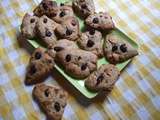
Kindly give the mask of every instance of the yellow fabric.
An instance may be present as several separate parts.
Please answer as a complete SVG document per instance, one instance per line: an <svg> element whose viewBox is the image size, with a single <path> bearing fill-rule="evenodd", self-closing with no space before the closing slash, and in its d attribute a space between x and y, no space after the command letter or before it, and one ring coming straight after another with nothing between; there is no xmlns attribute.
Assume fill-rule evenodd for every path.
<svg viewBox="0 0 160 120"><path fill-rule="evenodd" d="M108 11L111 15L117 26L120 29L136 42L139 44L139 56L135 57L131 63L122 73L112 92L106 97L100 96L90 101L81 95L68 83L64 83L64 80L55 73L45 81L48 83L56 84L67 90L69 94L68 104L65 110L63 117L64 120L127 120L125 119L136 120L142 119L143 120L160 120L160 1L158 0L94 0L97 11ZM37 4L31 0L1 0L0 5L0 120L39 120L45 119L44 114L39 109L39 108L32 98L32 90L33 86L25 86L24 83L26 68L30 55L27 51L32 51L31 47L26 44L21 43L21 39L17 40L19 34L18 30L23 16L26 12L31 12Z"/></svg>

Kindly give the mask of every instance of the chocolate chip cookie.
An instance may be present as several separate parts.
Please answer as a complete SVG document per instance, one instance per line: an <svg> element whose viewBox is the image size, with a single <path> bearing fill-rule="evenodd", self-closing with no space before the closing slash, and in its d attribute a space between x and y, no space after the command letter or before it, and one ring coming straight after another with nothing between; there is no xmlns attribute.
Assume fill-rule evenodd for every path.
<svg viewBox="0 0 160 120"><path fill-rule="evenodd" d="M66 39L74 41L77 39L80 33L79 24L78 20L74 17L68 17L68 18L64 20L66 21L64 21L57 27L55 31L56 31L57 35L60 39Z"/></svg>
<svg viewBox="0 0 160 120"><path fill-rule="evenodd" d="M37 48L33 53L31 56L28 68L27 67L27 71L25 83L31 85L29 84L33 84L38 83L43 81L45 77L47 77L50 72L54 66L54 62L53 58L49 56L47 52L42 48Z"/></svg>
<svg viewBox="0 0 160 120"><path fill-rule="evenodd" d="M117 36L115 35L110 34L106 36L106 39L104 43L104 54L106 58L110 63L115 64L123 62L137 55L138 55L138 54L137 50L130 45L127 41L123 40Z"/></svg>
<svg viewBox="0 0 160 120"><path fill-rule="evenodd" d="M103 90L107 91L111 91L116 81L117 81L120 74L119 70L113 65L111 64L105 64L107 65L102 65L98 70L93 72L85 81L85 86L89 89L93 91L103 91Z"/></svg>
<svg viewBox="0 0 160 120"><path fill-rule="evenodd" d="M102 50L103 43L102 36L101 32L98 31L93 29L90 29L90 30L86 32L81 34L80 38L78 40L78 44L80 47L82 49L93 52L95 54L99 57L102 57L103 55L103 48Z"/></svg>
<svg viewBox="0 0 160 120"><path fill-rule="evenodd" d="M32 93L34 98L38 102L40 106L46 114L48 119L51 120L60 120L62 118L64 110L67 104L67 100L68 94L64 90L60 88L55 86L51 86L43 84L37 84L34 88Z"/></svg>
<svg viewBox="0 0 160 120"><path fill-rule="evenodd" d="M36 29L37 27L37 34L40 39L41 40L48 46L54 45L56 43L57 39L55 35L55 32L54 31L58 25L58 24L46 16L44 15L41 17L40 18L37 24L37 25Z"/></svg>
<svg viewBox="0 0 160 120"><path fill-rule="evenodd" d="M95 12L95 8L93 0L74 0L72 6L73 4L74 11L82 17L85 18L91 14L93 14Z"/></svg>
<svg viewBox="0 0 160 120"><path fill-rule="evenodd" d="M115 27L111 16L106 12L99 12L101 13L96 13L92 14L86 18L85 22L87 25L96 29L102 30L106 30L113 29Z"/></svg>
<svg viewBox="0 0 160 120"><path fill-rule="evenodd" d="M31 39L35 37L36 33L35 28L37 23L39 19L38 17L30 15L31 14L26 13L24 17L23 18L21 28L21 32L24 37L28 39Z"/></svg>
<svg viewBox="0 0 160 120"><path fill-rule="evenodd" d="M56 55L56 58L55 58L57 62L63 66L66 72L67 73L71 75L73 77L78 79L82 79L85 78L90 75L90 73L94 71L97 67L96 62L97 64L97 56L91 52L82 50L80 49L66 49L66 50L58 52Z"/></svg>
<svg viewBox="0 0 160 120"><path fill-rule="evenodd" d="M65 39L62 39L58 40L56 44L52 46L49 47L48 52L50 55L51 56L54 58L57 52L59 52L66 49L74 49L78 48L75 42Z"/></svg>
<svg viewBox="0 0 160 120"><path fill-rule="evenodd" d="M73 11L71 6L67 5L63 5L65 4L62 5L58 7L56 8L58 9L53 9L51 10L49 15L48 16L52 19L58 23L60 23L64 21L65 19L66 21L66 18L73 16L74 16Z"/></svg>
<svg viewBox="0 0 160 120"><path fill-rule="evenodd" d="M35 13L33 14L39 17L40 17L44 15L48 15L46 16L50 15L50 11L53 11L53 9L57 9L58 7L58 6L56 2L57 1L49 0L42 0L42 2L35 8L33 12Z"/></svg>

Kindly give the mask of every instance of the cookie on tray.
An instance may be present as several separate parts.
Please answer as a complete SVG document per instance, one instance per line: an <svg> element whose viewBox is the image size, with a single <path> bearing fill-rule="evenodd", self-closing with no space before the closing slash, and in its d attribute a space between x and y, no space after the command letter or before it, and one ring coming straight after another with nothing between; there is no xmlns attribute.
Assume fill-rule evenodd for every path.
<svg viewBox="0 0 160 120"><path fill-rule="evenodd" d="M98 70L93 72L85 81L85 85L89 90L96 91L96 92L99 91L111 91L116 81L117 81L120 74L119 70L116 68L117 67L111 64L105 64L107 65L102 65Z"/></svg>
<svg viewBox="0 0 160 120"><path fill-rule="evenodd" d="M63 39L68 39L69 40L76 41L79 36L80 32L79 24L78 20L74 17L69 17L59 25L56 29L57 30L55 30L58 37L58 38Z"/></svg>
<svg viewBox="0 0 160 120"><path fill-rule="evenodd" d="M38 17L30 15L31 14L26 13L23 18L21 26L21 32L24 37L28 39L32 39L36 36L36 32L35 28L37 23L39 19Z"/></svg>
<svg viewBox="0 0 160 120"><path fill-rule="evenodd" d="M62 118L64 111L65 108L67 104L67 99L68 95L66 91L63 90L63 89L56 86L51 86L47 85L40 83L42 84L37 84L34 88L32 93L33 95L33 96L45 113L48 119L51 120L60 120Z"/></svg>
<svg viewBox="0 0 160 120"><path fill-rule="evenodd" d="M95 13L90 15L86 18L85 23L89 26L96 29L103 30L109 30L114 28L115 27L111 16L106 12L98 12L100 13Z"/></svg>
<svg viewBox="0 0 160 120"><path fill-rule="evenodd" d="M94 13L95 12L95 8L93 0L73 0L73 3L72 3L74 11L82 17L85 18L90 15Z"/></svg>
<svg viewBox="0 0 160 120"><path fill-rule="evenodd" d="M82 79L85 78L90 75L90 73L97 69L97 56L91 52L82 50L80 49L68 49L61 51L57 53L55 58L57 62L63 66L65 71L73 77L78 79Z"/></svg>
<svg viewBox="0 0 160 120"><path fill-rule="evenodd" d="M41 39L39 40L43 40L41 41L47 45L45 46L50 46L55 44L57 40L56 35L55 37L55 32L54 32L56 28L58 25L58 24L46 16L44 14L39 20L36 27L37 31L37 36Z"/></svg>
<svg viewBox="0 0 160 120"><path fill-rule="evenodd" d="M34 12L34 15L40 17L44 15L48 15L49 14L51 10L56 9L57 9L58 5L57 5L56 1L50 0L42 0L40 4L35 8L33 12Z"/></svg>
<svg viewBox="0 0 160 120"><path fill-rule="evenodd" d="M108 36L107 34L104 44L104 49L103 47L104 53L104 54L106 58L110 63L115 64L123 62L137 55L138 55L138 51L126 41L121 39L122 38L118 38L118 36L110 34Z"/></svg>
<svg viewBox="0 0 160 120"><path fill-rule="evenodd" d="M42 48L37 48L33 53L31 56L29 64L27 70L26 78L25 83L29 85L32 84L34 84L44 81L44 80L48 75L51 71L54 66L54 61L52 57L50 57L48 53Z"/></svg>
<svg viewBox="0 0 160 120"><path fill-rule="evenodd" d="M50 55L51 56L54 58L55 58L56 53L66 49L74 49L78 48L78 47L74 41L72 41L65 39L61 39L57 41L55 45L51 46L48 48L48 52Z"/></svg>
<svg viewBox="0 0 160 120"><path fill-rule="evenodd" d="M70 17L74 16L73 11L71 6L67 5L61 4L62 5L56 8L58 9L52 9L49 14L48 16L52 19L58 23L60 23L64 21L69 17Z"/></svg>
<svg viewBox="0 0 160 120"><path fill-rule="evenodd" d="M103 48L102 50L103 43L101 31L100 33L98 30L90 29L90 30L85 32L81 34L80 38L78 40L78 44L80 48L85 50L90 51L97 55L99 58L103 56Z"/></svg>

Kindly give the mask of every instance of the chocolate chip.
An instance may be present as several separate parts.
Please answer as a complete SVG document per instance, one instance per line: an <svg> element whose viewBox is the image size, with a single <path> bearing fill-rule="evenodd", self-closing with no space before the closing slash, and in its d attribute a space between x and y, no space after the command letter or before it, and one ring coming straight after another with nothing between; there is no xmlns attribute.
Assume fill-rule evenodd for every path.
<svg viewBox="0 0 160 120"><path fill-rule="evenodd" d="M61 3L60 6L64 6L64 3Z"/></svg>
<svg viewBox="0 0 160 120"><path fill-rule="evenodd" d="M87 47L93 47L94 43L92 40L88 40L87 45Z"/></svg>
<svg viewBox="0 0 160 120"><path fill-rule="evenodd" d="M122 44L120 47L120 49L122 52L126 52L127 50L126 44Z"/></svg>
<svg viewBox="0 0 160 120"><path fill-rule="evenodd" d="M57 52L58 52L64 49L65 48L57 46L53 48L55 49L54 50Z"/></svg>
<svg viewBox="0 0 160 120"><path fill-rule="evenodd" d="M53 12L51 13L50 14L51 17L56 17L57 14Z"/></svg>
<svg viewBox="0 0 160 120"><path fill-rule="evenodd" d="M48 7L46 3L42 3L43 8L46 10L48 9Z"/></svg>
<svg viewBox="0 0 160 120"><path fill-rule="evenodd" d="M64 17L65 16L65 12L63 10L59 15L60 17Z"/></svg>
<svg viewBox="0 0 160 120"><path fill-rule="evenodd" d="M100 21L99 20L98 18L94 18L92 22L96 24Z"/></svg>
<svg viewBox="0 0 160 120"><path fill-rule="evenodd" d="M113 52L117 50L118 48L115 44L112 48L112 50Z"/></svg>
<svg viewBox="0 0 160 120"><path fill-rule="evenodd" d="M45 96L48 97L49 95L49 89L46 89L44 92Z"/></svg>
<svg viewBox="0 0 160 120"><path fill-rule="evenodd" d="M53 34L48 30L47 29L45 34L48 38L49 37Z"/></svg>
<svg viewBox="0 0 160 120"><path fill-rule="evenodd" d="M57 102L55 102L54 107L57 113L58 112L59 112L61 108L59 103Z"/></svg>
<svg viewBox="0 0 160 120"><path fill-rule="evenodd" d="M68 29L66 31L66 35L68 36L72 34L72 31Z"/></svg>
<svg viewBox="0 0 160 120"><path fill-rule="evenodd" d="M40 52L36 52L35 54L35 58L38 59L40 59L42 56Z"/></svg>
<svg viewBox="0 0 160 120"><path fill-rule="evenodd" d="M86 70L87 66L87 63L83 64L82 63L81 69L82 71Z"/></svg>
<svg viewBox="0 0 160 120"><path fill-rule="evenodd" d="M71 61L71 55L67 54L69 55L66 55L65 59L67 63L68 62Z"/></svg>
<svg viewBox="0 0 160 120"><path fill-rule="evenodd" d="M74 27L76 24L77 24L75 20L72 20L71 23Z"/></svg>
<svg viewBox="0 0 160 120"><path fill-rule="evenodd" d="M89 32L90 35L94 35L95 34L95 30L93 29L92 28Z"/></svg>
<svg viewBox="0 0 160 120"><path fill-rule="evenodd" d="M81 8L86 9L87 8L86 4L82 4L81 7Z"/></svg>
<svg viewBox="0 0 160 120"><path fill-rule="evenodd" d="M81 60L82 59L80 55L78 58L78 60Z"/></svg>
<svg viewBox="0 0 160 120"><path fill-rule="evenodd" d="M44 18L43 21L45 23L47 23L47 18Z"/></svg>
<svg viewBox="0 0 160 120"><path fill-rule="evenodd" d="M30 23L34 23L35 21L35 19L33 17L30 21Z"/></svg>
<svg viewBox="0 0 160 120"><path fill-rule="evenodd" d="M32 76L35 72L36 74L36 69L35 65L32 65L30 68L29 74L30 73Z"/></svg>
<svg viewBox="0 0 160 120"><path fill-rule="evenodd" d="M97 81L96 85L100 84L104 78L104 75L102 74L100 74L97 79Z"/></svg>

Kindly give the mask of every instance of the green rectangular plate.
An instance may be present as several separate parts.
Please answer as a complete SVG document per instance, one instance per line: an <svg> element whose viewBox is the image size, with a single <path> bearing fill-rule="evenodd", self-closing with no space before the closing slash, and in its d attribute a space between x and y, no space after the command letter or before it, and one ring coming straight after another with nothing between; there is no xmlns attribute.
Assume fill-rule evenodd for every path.
<svg viewBox="0 0 160 120"><path fill-rule="evenodd" d="M64 72L64 70L56 64L55 67L64 78L68 81L80 92L86 97L90 99L95 97L98 93L96 92L92 92L87 89L84 85L84 79L81 80L73 78ZM138 48L138 45L132 40L122 32L118 29L117 28L113 30L108 34L114 34L118 36L120 38L124 40L125 40L130 43L133 47ZM116 65L121 72L127 65L131 60L131 59L129 60L124 62L120 64L118 64ZM38 43L37 40L28 40L31 45L35 48L39 47L39 46L43 47L43 45ZM103 64L108 64L108 63L105 58L100 58L102 59L99 59L97 64L98 68ZM81 30L82 30L84 26L84 22L79 18L77 17L79 21ZM68 1L72 1L70 0L57 0L58 3L65 3L63 2L71 3Z"/></svg>

